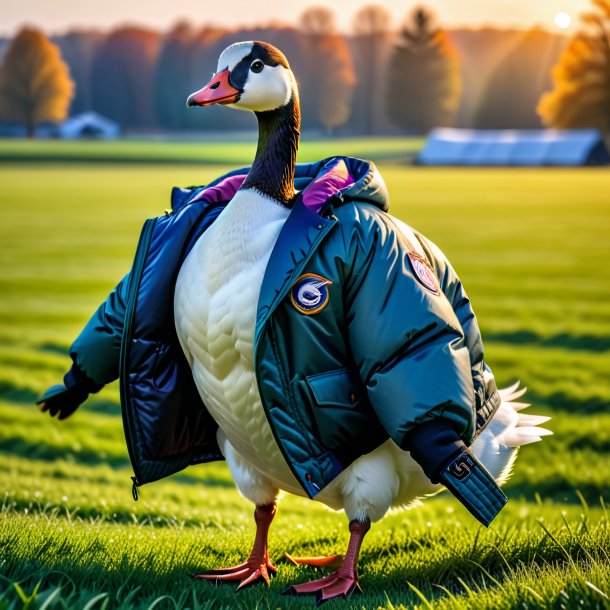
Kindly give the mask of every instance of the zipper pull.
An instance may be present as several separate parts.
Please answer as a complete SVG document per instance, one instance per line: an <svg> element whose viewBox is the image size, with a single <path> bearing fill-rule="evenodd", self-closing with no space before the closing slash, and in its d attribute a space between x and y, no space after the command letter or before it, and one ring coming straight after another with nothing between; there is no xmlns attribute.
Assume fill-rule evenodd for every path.
<svg viewBox="0 0 610 610"><path fill-rule="evenodd" d="M137 480L135 476L132 476L131 478L133 482L132 489L132 496L134 500L134 501L138 501L139 497L138 490L138 484Z"/></svg>

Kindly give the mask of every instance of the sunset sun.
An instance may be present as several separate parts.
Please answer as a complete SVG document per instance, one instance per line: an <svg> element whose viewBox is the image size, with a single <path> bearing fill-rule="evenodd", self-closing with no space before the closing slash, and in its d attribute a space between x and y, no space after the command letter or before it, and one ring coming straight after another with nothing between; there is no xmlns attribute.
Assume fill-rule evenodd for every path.
<svg viewBox="0 0 610 610"><path fill-rule="evenodd" d="M564 30L569 28L572 23L572 19L571 15L565 12L557 12L554 18L554 22L557 27Z"/></svg>

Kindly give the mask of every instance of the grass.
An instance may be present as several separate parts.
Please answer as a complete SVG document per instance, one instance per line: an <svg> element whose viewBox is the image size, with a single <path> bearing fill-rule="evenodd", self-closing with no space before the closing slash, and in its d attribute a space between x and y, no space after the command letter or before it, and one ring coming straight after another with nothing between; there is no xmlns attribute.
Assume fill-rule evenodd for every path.
<svg viewBox="0 0 610 610"><path fill-rule="evenodd" d="M269 589L258 586L236 593L234 586L215 587L188 579L189 572L243 560L253 535L252 506L238 496L224 463L193 467L169 479L143 487L139 503L131 500L130 471L121 425L117 384L108 387L64 423L40 414L32 403L40 392L60 379L68 363L66 350L90 314L129 267L143 218L163 212L172 186L207 182L233 166L161 163L173 154L170 144L144 146L156 164L10 162L0 167L0 296L0 609L37 608L135 609L196 608L313 608L314 600L280 596L287 584L314 577L315 568L295 568L280 560L284 552L304 555L340 552L348 541L345 518L312 502L288 496L283 499L271 532L271 553L281 570ZM442 494L412 511L394 513L372 528L365 542L361 560L362 595L328 604L327 608L546 609L610 608L610 530L605 502L610 499L610 281L610 195L607 170L463 170L414 168L385 162L380 166L390 191L392 212L424 232L444 249L460 273L475 306L486 343L487 358L502 386L522 378L537 412L552 415L553 438L523 448L506 491L512 500L488 531L478 525L453 498ZM132 156L131 144L112 143L116 154ZM237 164L247 159L250 148L234 146ZM65 143L32 143L34 159L41 148ZM202 145L201 159L214 160L214 151ZM85 144L82 155L96 157L95 144ZM369 143L353 141L353 147L365 150ZM29 143L18 143L25 159ZM8 144L0 143L0 157Z"/></svg>
<svg viewBox="0 0 610 610"><path fill-rule="evenodd" d="M237 165L250 164L256 149L256 134L252 133L246 141L243 137L232 141L212 135L202 135L200 142L171 141L160 143L142 140L88 142L53 140L28 142L20 140L0 140L0 161L75 162L165 163L229 163ZM338 149L342 154L379 160L399 160L413 158L423 144L423 139L400 137L371 138L313 139L304 136L300 151L301 162L309 162L335 155Z"/></svg>

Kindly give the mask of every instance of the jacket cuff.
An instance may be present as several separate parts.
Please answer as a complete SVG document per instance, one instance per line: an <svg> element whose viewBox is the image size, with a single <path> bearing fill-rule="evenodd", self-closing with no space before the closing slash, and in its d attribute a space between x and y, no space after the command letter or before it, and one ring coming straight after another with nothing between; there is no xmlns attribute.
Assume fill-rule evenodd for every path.
<svg viewBox="0 0 610 610"><path fill-rule="evenodd" d="M428 478L434 483L440 483L440 474L467 446L448 420L441 418L436 419L417 425L407 433L403 442L401 448L410 452L411 456L421 467Z"/></svg>
<svg viewBox="0 0 610 610"><path fill-rule="evenodd" d="M64 375L64 384L67 389L78 387L89 394L98 392L103 388L103 384L97 384L80 369L76 363L73 363L72 368Z"/></svg>
<svg viewBox="0 0 610 610"><path fill-rule="evenodd" d="M492 476L469 449L464 449L440 474L440 480L467 509L477 519L487 527L504 506L508 500Z"/></svg>

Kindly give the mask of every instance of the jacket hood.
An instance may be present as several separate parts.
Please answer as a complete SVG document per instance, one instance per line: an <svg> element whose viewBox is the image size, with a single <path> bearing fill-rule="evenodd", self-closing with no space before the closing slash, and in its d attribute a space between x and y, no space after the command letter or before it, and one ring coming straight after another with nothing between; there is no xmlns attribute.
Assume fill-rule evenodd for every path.
<svg viewBox="0 0 610 610"><path fill-rule="evenodd" d="M348 157L330 157L314 163L297 164L295 170L295 186L304 205L318 214L330 199L335 198L338 206L343 201L356 199L370 203L387 212L389 208L389 198L386 185L375 165L369 161ZM215 180L205 187L175 188L172 193L172 208L175 212L187 204L203 201L213 204L223 204L230 201L242 184L251 167L244 167L224 175Z"/></svg>

